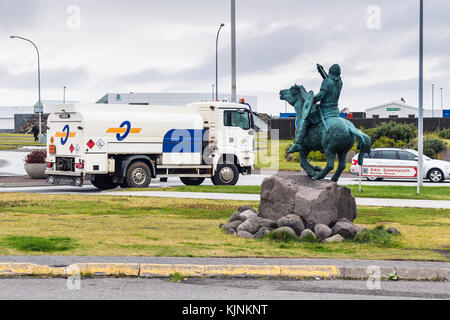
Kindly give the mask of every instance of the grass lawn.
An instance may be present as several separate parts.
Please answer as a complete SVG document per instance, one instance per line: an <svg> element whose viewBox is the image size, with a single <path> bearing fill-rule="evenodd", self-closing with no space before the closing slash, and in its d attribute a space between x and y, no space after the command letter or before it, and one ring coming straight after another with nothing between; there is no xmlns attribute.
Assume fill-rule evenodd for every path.
<svg viewBox="0 0 450 320"><path fill-rule="evenodd" d="M387 244L348 242L329 244L301 242L278 242L267 239L257 240L242 239L225 233L218 228L219 223L225 223L230 216L239 205L245 204L258 205L251 202L133 197L102 197L78 195L15 194L0 194L0 255L45 254L67 255L142 256L247 257L293 257L432 260L449 261L445 254L450 253L450 210L428 209L360 207L358 219L354 221L370 229L380 225L392 226L401 231L402 235Z"/></svg>
<svg viewBox="0 0 450 320"><path fill-rule="evenodd" d="M46 145L39 142L35 142L34 139L33 135L27 134L0 133L0 150L11 150L19 148L23 146L44 146Z"/></svg>
<svg viewBox="0 0 450 320"><path fill-rule="evenodd" d="M365 185L362 186L362 192L359 194L359 185L350 185L346 187L351 188L352 194L356 197L379 198L402 199L442 200L450 200L450 187L444 186L426 186L421 188L421 194L417 195L416 190L416 186L397 186L375 185L371 186ZM260 186L204 186L185 186L175 187L157 188L135 189L121 189L117 192L126 191L168 191L191 192L222 193L260 194Z"/></svg>

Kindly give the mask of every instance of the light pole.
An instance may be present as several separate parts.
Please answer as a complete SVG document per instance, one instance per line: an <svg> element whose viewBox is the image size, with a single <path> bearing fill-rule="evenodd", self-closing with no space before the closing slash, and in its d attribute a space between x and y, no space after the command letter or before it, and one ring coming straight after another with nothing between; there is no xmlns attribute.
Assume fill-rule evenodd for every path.
<svg viewBox="0 0 450 320"><path fill-rule="evenodd" d="M32 44L35 48L37 52L38 64L38 98L39 118L39 132L40 142L42 142L42 129L41 118L42 108L41 99L40 70L40 56L39 51L37 47L31 40L18 36L10 36L11 39L15 39L15 38L23 40L28 42Z"/></svg>
<svg viewBox="0 0 450 320"><path fill-rule="evenodd" d="M231 83L231 102L237 103L236 102L236 4L235 0L231 0Z"/></svg>
<svg viewBox="0 0 450 320"><path fill-rule="evenodd" d="M212 100L210 101L214 101L215 89L214 91L215 86L216 85L212 84Z"/></svg>
<svg viewBox="0 0 450 320"><path fill-rule="evenodd" d="M419 27L419 108L418 131L418 170L417 189L417 193L420 194L420 189L423 185L423 0L420 0Z"/></svg>
<svg viewBox="0 0 450 320"><path fill-rule="evenodd" d="M219 34L221 30L225 25L226 24L222 23L219 28L217 33L216 40L216 79L215 88L216 92L215 99L216 101L218 98L218 44Z"/></svg>
<svg viewBox="0 0 450 320"><path fill-rule="evenodd" d="M443 89L441 86L440 90L441 96L441 117L443 117Z"/></svg>
<svg viewBox="0 0 450 320"><path fill-rule="evenodd" d="M64 86L63 89L63 104L65 104L65 100L67 99L65 99L66 93L66 86Z"/></svg>

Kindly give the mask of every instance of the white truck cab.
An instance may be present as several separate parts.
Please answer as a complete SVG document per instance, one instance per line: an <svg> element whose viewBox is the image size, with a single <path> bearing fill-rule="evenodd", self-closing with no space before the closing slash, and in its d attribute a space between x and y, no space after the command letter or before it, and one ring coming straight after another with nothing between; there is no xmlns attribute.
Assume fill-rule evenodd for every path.
<svg viewBox="0 0 450 320"><path fill-rule="evenodd" d="M254 165L254 143L255 133L252 109L249 105L223 102L200 102L182 106L156 106L101 104L71 104L59 105L48 118L47 149L47 183L81 186L86 179L99 189L111 189L119 186L124 187L143 188L148 186L153 178L179 177L185 185L199 185L207 178L211 178L214 185L236 185L240 174L250 174Z"/></svg>

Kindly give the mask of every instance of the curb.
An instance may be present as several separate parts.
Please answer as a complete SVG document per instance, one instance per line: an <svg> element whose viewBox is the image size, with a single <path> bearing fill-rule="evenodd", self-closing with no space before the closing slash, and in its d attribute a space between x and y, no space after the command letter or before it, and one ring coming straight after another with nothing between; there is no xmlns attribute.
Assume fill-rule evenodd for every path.
<svg viewBox="0 0 450 320"><path fill-rule="evenodd" d="M307 265L208 265L186 264L154 264L122 263L79 263L61 267L26 263L0 263L0 277L18 277L22 276L41 277L69 277L77 274L86 277L125 277L158 278L169 277L176 273L189 277L222 277L231 278L235 277L246 278L260 277L267 278L312 279L333 279L366 280L377 276L382 280L389 280L393 275L397 275L399 280L438 281L450 281L450 268L409 268L383 267L379 268L375 266L363 267L350 267L322 265L315 266Z"/></svg>

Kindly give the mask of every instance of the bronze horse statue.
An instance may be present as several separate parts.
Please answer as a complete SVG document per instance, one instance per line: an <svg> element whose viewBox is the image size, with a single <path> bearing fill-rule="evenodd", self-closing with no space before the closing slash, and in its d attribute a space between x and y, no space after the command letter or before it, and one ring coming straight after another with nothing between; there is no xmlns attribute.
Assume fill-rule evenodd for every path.
<svg viewBox="0 0 450 320"><path fill-rule="evenodd" d="M346 165L346 156L348 152L353 146L356 140L358 140L357 147L360 151L358 158L358 164L362 166L364 154L370 153L371 147L371 141L369 137L358 129L349 120L338 117L331 117L325 120L326 128L324 128L323 122L318 121L317 124L312 124L299 152L300 156L300 164L307 174L315 180L323 179L334 167L334 162L337 154L338 162L338 167L331 179L337 182ZM295 85L290 88L280 91L280 99L284 100L294 107L299 122L302 119L303 109L307 95L308 94L303 86ZM326 154L326 164L325 168L317 167L313 167L306 158L311 151L320 151ZM315 105L313 108L317 113L319 106Z"/></svg>

